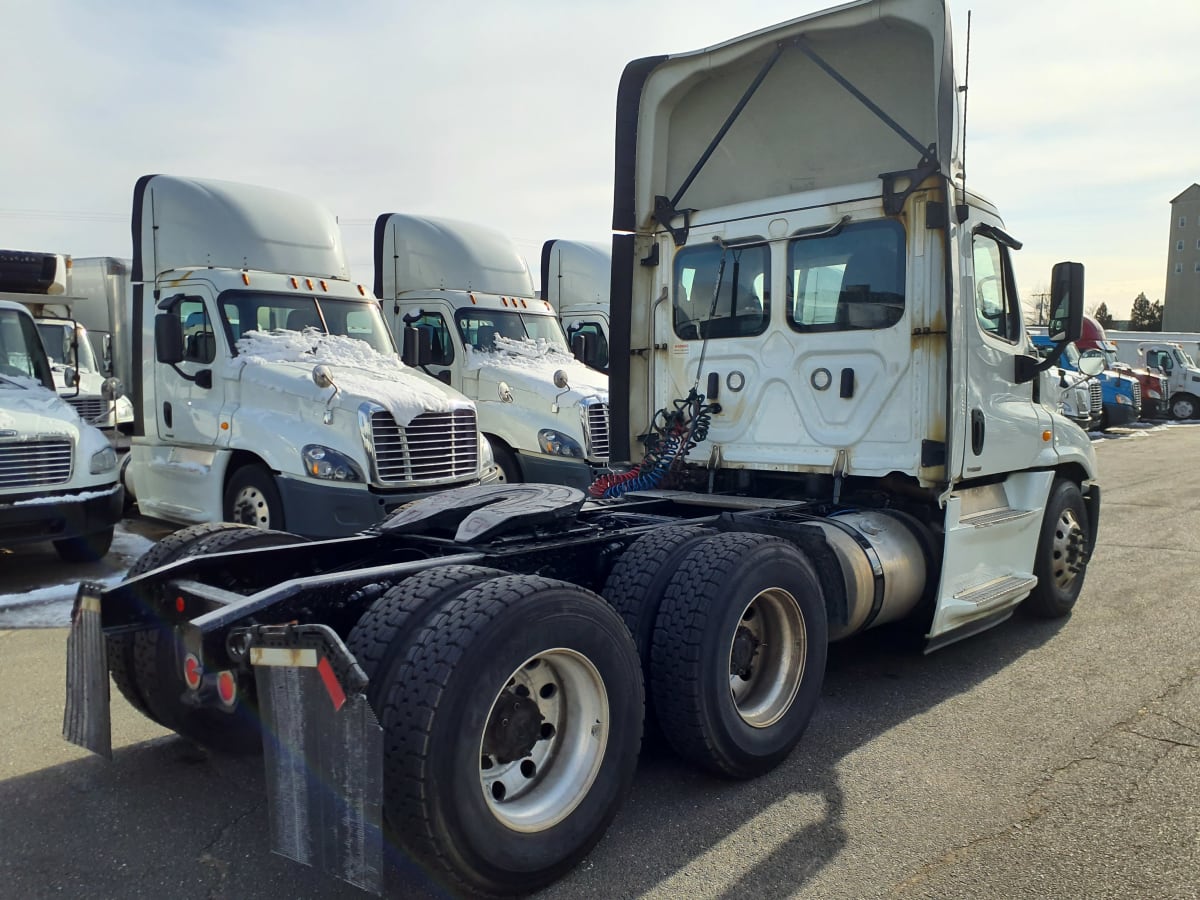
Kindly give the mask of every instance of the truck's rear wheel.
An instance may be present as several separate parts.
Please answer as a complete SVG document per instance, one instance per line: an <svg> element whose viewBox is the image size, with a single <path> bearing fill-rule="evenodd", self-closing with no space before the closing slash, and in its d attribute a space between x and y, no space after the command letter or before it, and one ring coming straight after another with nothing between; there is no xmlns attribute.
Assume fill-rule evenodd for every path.
<svg viewBox="0 0 1200 900"><path fill-rule="evenodd" d="M394 669L402 662L415 634L428 617L429 613L468 588L487 580L507 574L500 570L476 566L459 565L435 567L408 578L389 589L375 600L348 635L346 644L370 680L367 692L368 701L377 713L382 709L385 689L389 684L403 687Z"/></svg>
<svg viewBox="0 0 1200 900"><path fill-rule="evenodd" d="M579 861L601 837L631 785L640 743L643 702L639 661L630 636L616 613L596 595L571 584L532 576L504 576L476 585L443 605L427 619L407 657L405 682L389 693L382 718L385 735L385 815L410 853L476 894L508 895L529 893L555 880Z"/></svg>
<svg viewBox="0 0 1200 900"><path fill-rule="evenodd" d="M227 522L280 531L285 527L283 505L279 491L272 474L266 467L258 464L250 464L237 469L230 478L224 494L224 515Z"/></svg>
<svg viewBox="0 0 1200 900"><path fill-rule="evenodd" d="M695 526L669 526L654 530L637 538L619 557L605 583L603 595L623 619L632 636L642 662L644 684L650 684L651 651L655 625L663 595L680 562L695 544L713 534L713 530ZM656 743L660 737L654 713L651 692L647 689L646 738Z"/></svg>
<svg viewBox="0 0 1200 900"><path fill-rule="evenodd" d="M1089 518L1079 487L1073 481L1058 479L1052 486L1043 518L1034 570L1038 584L1023 603L1024 608L1035 615L1045 618L1056 618L1068 615L1072 611L1083 585L1087 561L1086 556L1089 539Z"/></svg>
<svg viewBox="0 0 1200 900"><path fill-rule="evenodd" d="M650 683L659 722L670 744L687 760L725 777L754 777L774 767L790 753L805 730L819 698L827 652L827 621L821 585L811 564L795 546L779 538L759 534L729 533L710 537L692 547L665 591L654 635Z"/></svg>
<svg viewBox="0 0 1200 900"><path fill-rule="evenodd" d="M102 558L107 554L111 546L114 535L114 527L110 527L84 535L54 541L55 550L64 562L74 563L92 562Z"/></svg>
<svg viewBox="0 0 1200 900"><path fill-rule="evenodd" d="M216 533L231 528L227 523L207 523L182 529L164 537L138 558L128 572L126 578L131 579L187 556L194 555L204 541ZM111 635L106 638L108 668L113 681L118 690L135 709L159 724L163 724L149 709L135 677L136 668L134 658L134 636L129 634Z"/></svg>
<svg viewBox="0 0 1200 900"><path fill-rule="evenodd" d="M133 645L134 679L152 719L200 745L231 753L251 753L261 750L261 735L253 682L238 683L236 699L229 710L185 705L182 698L189 691L183 677L182 646L172 628L161 625L135 633ZM218 527L190 544L176 559L194 555L287 545L307 541L300 536L231 523L215 523Z"/></svg>

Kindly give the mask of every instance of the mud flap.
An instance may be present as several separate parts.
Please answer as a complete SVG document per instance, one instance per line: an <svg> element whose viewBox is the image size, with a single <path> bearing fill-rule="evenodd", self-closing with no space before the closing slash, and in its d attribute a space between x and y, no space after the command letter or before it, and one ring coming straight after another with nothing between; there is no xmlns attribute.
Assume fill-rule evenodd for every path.
<svg viewBox="0 0 1200 900"><path fill-rule="evenodd" d="M383 840L381 826L383 733L365 697L366 678L336 634L325 626L260 626L251 630L248 652L254 668L262 722L272 851L379 895L383 888Z"/></svg>
<svg viewBox="0 0 1200 900"><path fill-rule="evenodd" d="M80 585L74 603L67 646L66 691L63 727L63 735L66 740L108 759L112 758L109 686L105 638L101 621L101 585L85 582Z"/></svg>

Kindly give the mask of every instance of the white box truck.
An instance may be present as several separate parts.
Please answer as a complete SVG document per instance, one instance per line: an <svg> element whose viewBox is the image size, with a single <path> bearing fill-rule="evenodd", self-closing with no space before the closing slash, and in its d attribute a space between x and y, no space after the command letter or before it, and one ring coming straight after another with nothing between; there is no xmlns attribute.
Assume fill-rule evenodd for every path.
<svg viewBox="0 0 1200 900"><path fill-rule="evenodd" d="M490 443L497 463L507 480L566 484L585 489L608 462L608 377L573 359L553 308L536 294L526 260L507 237L492 229L453 220L386 213L377 218L375 230L375 292L399 342L407 326L428 341L428 354L414 346L405 350L406 359L470 397L477 405L480 429Z"/></svg>
<svg viewBox="0 0 1200 900"><path fill-rule="evenodd" d="M574 355L587 365L607 373L609 362L609 283L611 272L611 251L607 245L553 238L542 245L540 271L540 297L551 304L558 315Z"/></svg>
<svg viewBox="0 0 1200 900"><path fill-rule="evenodd" d="M123 509L123 490L117 481L117 456L107 437L85 421L57 394L54 376L34 320L24 300L41 295L53 278L42 277L55 266L55 254L0 250L0 546L51 540L62 560L76 562L97 559L107 553Z"/></svg>
<svg viewBox="0 0 1200 900"><path fill-rule="evenodd" d="M124 478L144 514L184 524L229 521L317 536L351 534L375 524L396 506L448 487L476 483L489 460L479 438L473 404L455 390L401 363L374 296L350 278L337 221L328 210L305 198L270 189L218 181L156 175L140 178L134 190L131 322L116 325L131 336L131 389L135 410L131 450Z"/></svg>
<svg viewBox="0 0 1200 900"><path fill-rule="evenodd" d="M278 535L276 546L234 550L239 534L182 534L152 550L130 581L109 590L81 587L68 664L68 737L105 753L108 696L88 689L105 678L105 636L122 642L111 668L125 694L169 727L208 743L253 739L261 722L273 847L283 854L378 892L383 886L384 836L460 895L511 896L544 887L592 852L633 784L644 720L686 761L727 778L753 778L779 765L797 746L820 699L829 642L887 623L901 623L932 650L1005 621L1022 605L1035 616L1066 617L1078 602L1099 524L1100 492L1092 443L1076 425L1034 399L1042 363L1028 354L1011 262L1018 243L1003 227L996 208L960 183L955 79L943 0L874 0L843 5L699 51L641 59L627 65L618 90L612 298L613 457L632 468L593 486L593 501L564 485L505 485L463 489L406 507L370 535L309 544ZM1082 330L1083 267L1063 262L1051 275L1053 337L1058 353ZM159 650L153 669L127 676L131 634Z"/></svg>

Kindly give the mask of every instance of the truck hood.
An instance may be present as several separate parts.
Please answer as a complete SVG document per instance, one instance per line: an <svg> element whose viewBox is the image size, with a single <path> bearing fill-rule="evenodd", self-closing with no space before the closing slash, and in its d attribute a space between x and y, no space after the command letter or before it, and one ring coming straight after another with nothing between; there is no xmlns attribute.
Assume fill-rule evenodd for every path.
<svg viewBox="0 0 1200 900"><path fill-rule="evenodd" d="M467 348L466 370L476 372L481 383L478 397L489 400L497 396L483 384L497 385L502 381L514 391L547 404L557 403L561 406L576 405L585 399L595 398L602 402L608 402L608 377L583 365L569 355L527 342L504 342L501 350L480 352ZM569 388L566 392L554 386L553 376L559 369L566 372Z"/></svg>
<svg viewBox="0 0 1200 900"><path fill-rule="evenodd" d="M468 399L440 382L403 364L397 357L378 353L363 341L336 335L289 332L249 332L237 342L242 383L304 399L323 405L330 400L333 388L319 388L312 379L313 369L319 365L327 366L337 390L332 406L352 412L363 402L374 402L387 409L402 427L423 412L442 412L473 407Z"/></svg>
<svg viewBox="0 0 1200 900"><path fill-rule="evenodd" d="M957 168L957 93L953 75L950 27L944 0L858 0L697 51L639 59L625 66L618 93L613 230L635 232L654 226L686 228L685 209L694 221L703 219L705 210L828 187L878 181L880 175L922 168L918 182L937 171L952 178ZM893 121L889 124L846 87L847 83Z"/></svg>
<svg viewBox="0 0 1200 900"><path fill-rule="evenodd" d="M56 394L47 390L33 379L5 376L0 376L0 432L15 432L19 435L61 435L76 438L80 432L81 421L75 411Z"/></svg>

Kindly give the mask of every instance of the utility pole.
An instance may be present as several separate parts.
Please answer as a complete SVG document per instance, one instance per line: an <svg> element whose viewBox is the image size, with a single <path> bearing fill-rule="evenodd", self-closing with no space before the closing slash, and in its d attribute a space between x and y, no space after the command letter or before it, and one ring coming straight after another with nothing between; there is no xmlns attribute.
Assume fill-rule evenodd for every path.
<svg viewBox="0 0 1200 900"><path fill-rule="evenodd" d="M1044 291L1031 294L1037 300L1037 320L1035 324L1040 325L1047 325L1046 308L1047 302L1051 294L1045 290Z"/></svg>

